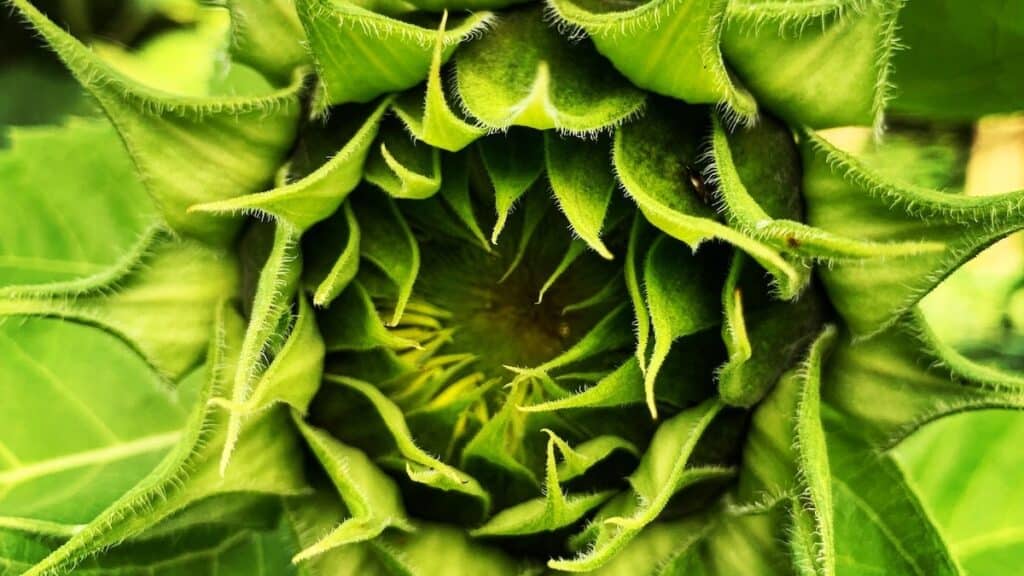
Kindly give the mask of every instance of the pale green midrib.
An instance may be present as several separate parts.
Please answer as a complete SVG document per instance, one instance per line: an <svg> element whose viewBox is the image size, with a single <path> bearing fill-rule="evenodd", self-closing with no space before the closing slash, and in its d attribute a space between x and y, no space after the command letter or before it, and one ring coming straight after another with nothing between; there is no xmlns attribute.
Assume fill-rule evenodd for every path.
<svg viewBox="0 0 1024 576"><path fill-rule="evenodd" d="M145 436L131 441L32 463L21 467L0 472L0 485L9 487L36 478L87 466L112 462L156 451L174 445L182 435L179 431Z"/></svg>
<svg viewBox="0 0 1024 576"><path fill-rule="evenodd" d="M0 255L0 267L23 268L28 268L36 271L55 272L73 274L92 274L105 269L107 265L102 263L53 258L11 255Z"/></svg>
<svg viewBox="0 0 1024 576"><path fill-rule="evenodd" d="M70 537L84 528L85 524L66 524L42 520L18 517L4 516L0 516L0 529L9 529L22 532L26 532L41 533L47 535L63 537Z"/></svg>
<svg viewBox="0 0 1024 576"><path fill-rule="evenodd" d="M0 302L0 316L25 315L51 315L65 317L92 318L102 320L108 317L106 313L109 304L101 299L84 296L78 302L57 296L45 295L37 298L30 294L24 297L16 297ZM120 305L179 307L186 305L200 306L210 301L223 292L223 287L210 282L198 287L191 286L184 290L179 286L144 286L139 289L131 289L113 294L110 298ZM4 292L0 292L0 297L5 296Z"/></svg>
<svg viewBox="0 0 1024 576"><path fill-rule="evenodd" d="M0 323L13 316L49 318L74 322L104 330L130 348L143 359L152 370L162 379L173 379L175 375L159 364L156 358L162 347L183 343L194 343L202 339L202 334L188 335L184 333L177 334L172 331L163 331L156 335L151 343L141 346L137 340L140 332L122 324L118 317L107 315L101 306L87 305L75 309L69 302L60 303L54 298L27 299L4 301L0 291ZM33 362L37 369L44 372L48 381L54 382L54 376L46 366ZM118 439L112 431L109 435L112 439ZM90 420L95 420L94 415L86 414ZM66 397L80 404L69 395L65 393ZM105 427L105 422L98 422ZM6 338L14 344L13 340Z"/></svg>
<svg viewBox="0 0 1024 576"><path fill-rule="evenodd" d="M963 560L968 557L977 554L996 548L1016 544L1024 544L1024 527L1010 526L993 532L981 534L954 543L952 547L956 556Z"/></svg>
<svg viewBox="0 0 1024 576"><path fill-rule="evenodd" d="M43 378L60 397L72 404L85 419L93 424L96 431L116 442L120 439L115 432L101 419L95 413L89 405L84 402L79 397L72 393L49 367L31 355L15 340L5 334L0 334L0 346L6 346L13 351L16 356L22 359L23 363Z"/></svg>
<svg viewBox="0 0 1024 576"><path fill-rule="evenodd" d="M210 548L183 553L172 558L156 562L144 564L122 564L117 567L122 570L133 569L139 570L146 569L151 573L158 570L198 560L202 560L208 557L215 562L219 562L218 557L235 546L241 543L247 538L252 537L254 532L250 530L241 530L225 538ZM212 573L217 574L216 570Z"/></svg>
<svg viewBox="0 0 1024 576"><path fill-rule="evenodd" d="M21 465L21 461L17 458L15 454L8 449L1 441L0 444L0 458L7 460L10 465L14 466Z"/></svg>
<svg viewBox="0 0 1024 576"><path fill-rule="evenodd" d="M117 570L146 570L152 574L157 570L204 559L208 557L216 561L220 555L253 536L254 532L250 530L242 530L225 538L210 548L182 553L166 560L145 564L135 564L127 563L117 565ZM0 557L0 566L5 565L15 567L23 567L32 566L32 563L20 561L8 558ZM261 542L257 538L254 542ZM262 575L262 564L260 564L261 570Z"/></svg>
<svg viewBox="0 0 1024 576"><path fill-rule="evenodd" d="M904 561L914 570L914 573L920 576L926 576L926 572L917 563L911 554L905 549L900 540L878 514L873 507L866 502L849 486L837 476L832 476L833 485L840 487L855 504L878 528Z"/></svg>
<svg viewBox="0 0 1024 576"><path fill-rule="evenodd" d="M126 253L112 263L87 263L98 268L92 273L83 277L34 284L14 285L0 287L0 298L32 297L78 295L84 295L101 290L119 281L136 268L151 249L164 229L162 224L154 223L140 233ZM0 256L0 267L6 266L5 262L26 258L17 256ZM45 258L29 257L34 260L65 264L69 261Z"/></svg>

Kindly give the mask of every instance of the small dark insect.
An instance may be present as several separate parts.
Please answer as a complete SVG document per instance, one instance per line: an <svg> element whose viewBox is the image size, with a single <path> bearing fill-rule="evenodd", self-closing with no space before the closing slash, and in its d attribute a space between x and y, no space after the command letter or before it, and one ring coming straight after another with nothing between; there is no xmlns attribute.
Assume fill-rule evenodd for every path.
<svg viewBox="0 0 1024 576"><path fill-rule="evenodd" d="M570 336L571 332L571 328L569 324L565 322L563 322L558 325L557 331L560 338L566 339Z"/></svg>
<svg viewBox="0 0 1024 576"><path fill-rule="evenodd" d="M798 247L802 244L798 239L792 236L787 236L785 240L788 246L794 248Z"/></svg>
<svg viewBox="0 0 1024 576"><path fill-rule="evenodd" d="M707 184L704 180L699 170L692 167L686 167L685 171L691 185L703 202L708 203L711 201L711 197L709 188Z"/></svg>

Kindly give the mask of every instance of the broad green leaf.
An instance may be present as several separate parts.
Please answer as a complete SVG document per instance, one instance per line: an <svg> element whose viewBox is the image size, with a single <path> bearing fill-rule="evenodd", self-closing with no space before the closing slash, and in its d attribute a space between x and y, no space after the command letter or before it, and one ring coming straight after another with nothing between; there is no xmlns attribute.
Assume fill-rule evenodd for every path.
<svg viewBox="0 0 1024 576"><path fill-rule="evenodd" d="M729 1L720 0L657 0L623 4L608 0L554 0L551 5L556 15L568 24L586 32L600 53L607 57L617 70L638 86L653 92L691 103L723 104L730 115L744 122L751 121L757 114L757 104L752 97L731 75L723 59L719 42Z"/></svg>
<svg viewBox="0 0 1024 576"><path fill-rule="evenodd" d="M351 204L346 202L338 212L312 229L305 237L303 252L307 257L305 269L308 283L316 285L312 303L318 307L326 307L341 293L357 275L359 268L360 246L361 231ZM344 245L337 243L344 236Z"/></svg>
<svg viewBox="0 0 1024 576"><path fill-rule="evenodd" d="M893 455L905 468L925 507L941 528L955 556L962 564L968 575L996 574L1018 564L1024 552L1023 535L1024 502L1017 491L1024 469L1020 443L1024 435L1024 419L1020 413L986 411L952 416L923 428L899 446Z"/></svg>
<svg viewBox="0 0 1024 576"><path fill-rule="evenodd" d="M722 206L731 225L779 250L805 259L827 261L906 256L941 251L945 246L940 242L878 242L840 235L802 223L803 213L801 197L801 170L799 152L790 132L766 117L757 126L728 133L718 118L714 116L712 143L715 173Z"/></svg>
<svg viewBox="0 0 1024 576"><path fill-rule="evenodd" d="M77 293L113 283L135 265L154 240L158 218L113 128L104 120L69 118L63 126L11 128L7 131L8 147L0 151L0 198L5 207L0 216L0 295L45 291L49 293Z"/></svg>
<svg viewBox="0 0 1024 576"><path fill-rule="evenodd" d="M900 42L908 48L897 51L893 58L892 81L896 87L891 107L895 112L921 118L945 120L971 120L983 115L1013 112L1022 109L1018 94L1024 89L1020 48L1024 35L1024 12L1021 5L987 0L968 4L946 0L929 3L908 2L900 13L898 21Z"/></svg>
<svg viewBox="0 0 1024 576"><path fill-rule="evenodd" d="M218 303L238 290L238 266L234 258L194 241L169 239L162 233L149 254L144 256L115 284L99 288L71 297L60 293L18 296L0 299L0 321L5 316L21 314L62 318L103 327L137 350L163 375L176 379L199 363L208 346L209 336Z"/></svg>
<svg viewBox="0 0 1024 576"><path fill-rule="evenodd" d="M305 34L297 15L294 0L222 0L231 14L231 53L232 59L249 65L279 82L287 82L294 70L312 61L305 44Z"/></svg>
<svg viewBox="0 0 1024 576"><path fill-rule="evenodd" d="M672 495L687 483L697 480L692 476L698 469L689 470L691 477L687 476L687 466L690 456L704 432L721 409L721 404L712 399L700 405L686 410L663 423L658 429L638 467L629 478L636 501L626 512L627 516L616 516L603 519L603 530L599 532L598 539L587 551L572 559L549 561L548 566L556 570L582 572L595 569L606 563L620 551L663 511Z"/></svg>
<svg viewBox="0 0 1024 576"><path fill-rule="evenodd" d="M506 223L513 206L531 187L538 178L544 166L542 135L522 128L502 134L492 135L479 141L478 148L482 161L494 190L497 219L491 235L491 242L495 244Z"/></svg>
<svg viewBox="0 0 1024 576"><path fill-rule="evenodd" d="M439 150L428 145L412 141L397 123L387 123L381 132L379 145L367 161L364 178L394 198L421 200L435 195L441 188L441 155Z"/></svg>
<svg viewBox="0 0 1024 576"><path fill-rule="evenodd" d="M997 240L1024 226L1024 216L1017 208L1024 191L992 196L962 196L896 183L870 169L855 157L836 148L815 134L804 133L804 193L809 224L832 233L871 242L942 243L943 250L898 258L881 256L849 263L840 261L821 271L821 277L832 302L856 336L865 337L879 332L892 325L949 274L972 256Z"/></svg>
<svg viewBox="0 0 1024 576"><path fill-rule="evenodd" d="M795 297L809 280L809 270L804 267L796 267L785 259L773 248L719 222L714 212L701 195L706 194L698 163L698 143L707 122L702 110L685 108L679 103L671 111L668 104L650 106L643 118L621 127L616 131L613 149L613 163L620 182L650 224L695 249L706 240L721 239L746 252L773 275L781 297L788 299Z"/></svg>
<svg viewBox="0 0 1024 576"><path fill-rule="evenodd" d="M393 109L414 137L434 147L453 152L461 150L478 138L485 134L486 130L467 120L448 104L450 97L446 91L441 70L445 56L444 42L448 14L446 10L442 16L433 50L426 85L423 90L414 89L396 99Z"/></svg>
<svg viewBox="0 0 1024 576"><path fill-rule="evenodd" d="M456 84L460 100L467 111L484 126L493 130L504 130L513 125L544 130L554 129L573 134L591 133L617 125L637 114L644 105L645 95L609 68L605 61L593 50L588 41L570 42L544 21L540 7L505 13L483 37L461 49L456 60Z"/></svg>
<svg viewBox="0 0 1024 576"><path fill-rule="evenodd" d="M381 194L368 192L359 195L353 203L353 208L362 229L360 243L361 257L375 266L393 283L396 289L394 311L388 326L395 326L400 321L413 290L414 284L419 273L420 255L418 243L393 199Z"/></svg>
<svg viewBox="0 0 1024 576"><path fill-rule="evenodd" d="M915 314L867 341L852 343L847 339L837 347L826 369L822 393L825 401L857 426L859 433L876 445L883 447L893 446L928 422L953 413L991 408L1020 409L1024 404L1024 378L970 361L935 339L919 314Z"/></svg>
<svg viewBox="0 0 1024 576"><path fill-rule="evenodd" d="M295 574L295 568L289 563L288 552L294 545L289 534L280 529L256 529L244 527L198 526L177 533L143 541L123 543L97 557L86 559L74 567L73 574L83 576L192 576L198 574ZM0 534L0 573L5 576L25 573L59 545L58 541L13 532Z"/></svg>
<svg viewBox="0 0 1024 576"><path fill-rule="evenodd" d="M730 272L722 291L722 305L724 316L721 333L730 358L717 372L718 392L723 401L730 405L747 408L759 402L772 388L783 373L791 368L820 323L820 304L815 293L807 294L795 302L770 302L759 307L749 306L745 302L757 304L758 295L764 291L763 282L742 281L746 256L736 251L733 257Z"/></svg>
<svg viewBox="0 0 1024 576"><path fill-rule="evenodd" d="M356 188L363 175L363 165L369 155L381 121L390 101L386 99L368 110L345 108L332 112L331 120L341 117L341 122L330 122L324 127L332 132L332 138L345 143L339 150L332 150L324 163L311 172L294 181L283 184L270 190L193 206L189 208L190 213L217 213L267 215L301 232L334 213L350 192Z"/></svg>
<svg viewBox="0 0 1024 576"><path fill-rule="evenodd" d="M823 2L741 0L729 3L725 27L721 35L722 49L728 62L762 105L789 121L817 128L852 125L868 125L881 129L882 113L888 98L890 60L896 47L896 20L903 2L896 0L861 2L846 0Z"/></svg>
<svg viewBox="0 0 1024 576"><path fill-rule="evenodd" d="M432 24L426 27L370 10L344 0L296 0L296 7L316 65L324 106L352 102L367 102L382 94L408 89L426 79L430 68L437 26ZM444 61L450 58L458 44L480 33L493 18L489 12L479 12L462 18L444 33Z"/></svg>
<svg viewBox="0 0 1024 576"><path fill-rule="evenodd" d="M99 328L52 319L31 319L12 317L0 324L0 385L4 399L0 408L0 527L67 536L89 522L156 467L182 436L181 430L192 407L186 391L176 396L153 370L125 344Z"/></svg>
<svg viewBox="0 0 1024 576"><path fill-rule="evenodd" d="M837 573L845 575L892 574L962 574L961 568L953 557L943 537L922 505L913 487L909 484L902 468L888 454L880 453L858 437L849 425L826 413L825 422L832 479Z"/></svg>
<svg viewBox="0 0 1024 576"><path fill-rule="evenodd" d="M644 376L644 385L646 402L652 417L657 419L657 409L655 401L655 382L674 342L680 338L700 331L720 322L718 303L714 296L717 290L718 276L709 258L688 254L688 249L661 235L650 247L644 263L644 279L647 307L650 313L653 336L653 348Z"/></svg>
<svg viewBox="0 0 1024 576"><path fill-rule="evenodd" d="M566 450L571 450L565 442L552 432L546 430L549 436L546 453L544 497L533 499L505 509L498 513L482 526L470 532L474 536L509 536L549 532L574 524L586 514L612 496L613 492L608 491L589 494L568 495L563 492L559 470L555 455L556 445L566 459ZM578 458L575 463L584 465L582 472L586 471L586 463ZM595 460L589 460L591 466Z"/></svg>
<svg viewBox="0 0 1024 576"><path fill-rule="evenodd" d="M290 306L298 288L302 266L301 254L298 246L299 233L285 224L277 223L274 229L273 244L260 272L238 361L231 379L230 406L227 433L220 462L221 474L225 474L247 413L243 407L249 405L260 375L266 368L266 353L283 318L290 313Z"/></svg>
<svg viewBox="0 0 1024 576"><path fill-rule="evenodd" d="M203 526L260 530L269 530L277 526L282 510L280 496L256 493L233 492L207 497L173 514L165 520L130 539L134 542L150 541L186 532L194 528ZM200 369L184 384L189 386L188 392L198 392L204 375ZM200 385L193 385L193 381Z"/></svg>
<svg viewBox="0 0 1024 576"><path fill-rule="evenodd" d="M325 432L309 425L296 415L294 419L298 428L344 502L350 516L315 544L305 548L293 558L295 562L300 562L344 545L372 539L390 527L410 531L414 529L405 514L398 488L392 479L385 474L362 452L338 441Z"/></svg>
<svg viewBox="0 0 1024 576"><path fill-rule="evenodd" d="M237 196L260 189L273 175L292 143L301 110L299 98L304 83L298 72L289 86L262 96L195 97L174 95L142 85L117 71L51 21L27 0L11 0L13 5L50 45L84 88L96 98L119 132L146 187L170 227L179 232L210 240L222 241L231 237L237 228L216 218L185 215L187 208L194 204ZM204 162L195 164L195 157L205 158Z"/></svg>
<svg viewBox="0 0 1024 576"><path fill-rule="evenodd" d="M357 393L369 401L382 420L397 452L404 460L408 477L413 481L444 491L455 491L477 499L487 508L490 497L480 486L475 479L430 455L416 445L400 408L389 399L373 385L346 377L328 374L325 379L331 384L344 387Z"/></svg>
<svg viewBox="0 0 1024 576"><path fill-rule="evenodd" d="M593 142L567 138L545 133L545 158L548 178L559 206L577 234L594 250L606 259L612 259L612 254L599 237L616 184L608 159L609 141L603 138Z"/></svg>
<svg viewBox="0 0 1024 576"><path fill-rule="evenodd" d="M227 418L210 400L226 397L240 350L243 328L241 319L233 310L221 307L208 358L205 384L196 396L193 410L179 433L178 441L150 473L124 493L59 547L24 574L33 576L60 573L83 560L119 542L141 533L192 504L214 496L236 492L289 495L302 493L306 488L297 438L291 428L286 412L280 409L273 409L246 423L235 451L238 461L224 477L219 473L217 461L226 440Z"/></svg>

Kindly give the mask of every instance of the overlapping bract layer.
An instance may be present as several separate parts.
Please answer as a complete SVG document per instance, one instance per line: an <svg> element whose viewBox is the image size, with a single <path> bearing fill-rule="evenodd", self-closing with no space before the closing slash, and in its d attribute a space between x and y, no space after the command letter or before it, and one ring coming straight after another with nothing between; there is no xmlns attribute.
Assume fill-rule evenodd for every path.
<svg viewBox="0 0 1024 576"><path fill-rule="evenodd" d="M817 129L848 124L880 127L892 80L909 75L906 110L927 111L929 86L892 62L899 2L552 2L547 18L540 7L504 2L230 1L230 42L209 32L223 14L211 10L180 40L215 62L230 50L230 68L199 67L169 84L160 50L92 51L25 0L9 0L30 27L38 31L110 119L75 119L60 127L12 130L0 169L29 218L2 220L0 363L7 400L0 409L0 571L31 574L167 572L415 574L590 572L605 574L958 573L960 566L887 450L929 421L966 409L1019 408L1024 401L1021 378L972 362L934 339L915 305L970 256L1024 225L1020 192L975 199L896 180L867 157L831 144ZM48 173L49 155L86 154L98 164ZM61 209L85 193L97 200L73 220ZM998 92L979 110L966 107L953 115L1008 109ZM258 216L235 241L244 215Z"/></svg>

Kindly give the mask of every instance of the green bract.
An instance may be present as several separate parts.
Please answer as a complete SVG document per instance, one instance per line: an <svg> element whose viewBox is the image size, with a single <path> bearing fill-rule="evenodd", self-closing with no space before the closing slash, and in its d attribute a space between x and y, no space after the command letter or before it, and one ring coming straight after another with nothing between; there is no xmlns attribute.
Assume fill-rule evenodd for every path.
<svg viewBox="0 0 1024 576"><path fill-rule="evenodd" d="M1024 376L954 347L931 330L919 305L943 280L989 246L1024 227L1024 190L984 196L962 194L965 147L953 124L1022 109L1021 10L994 0L906 4L898 0L552 0L547 3L507 0L125 0L112 6L9 0L10 30L38 36L70 73L63 76L32 48L24 63L2 70L0 185L0 576L180 574L465 575L493 574L714 575L1008 574L1024 565L1020 496L992 479L1024 472L1020 457L1001 463L977 454L1019 446L1020 426L1005 416L914 434L929 423L960 412L1024 407Z"/></svg>

